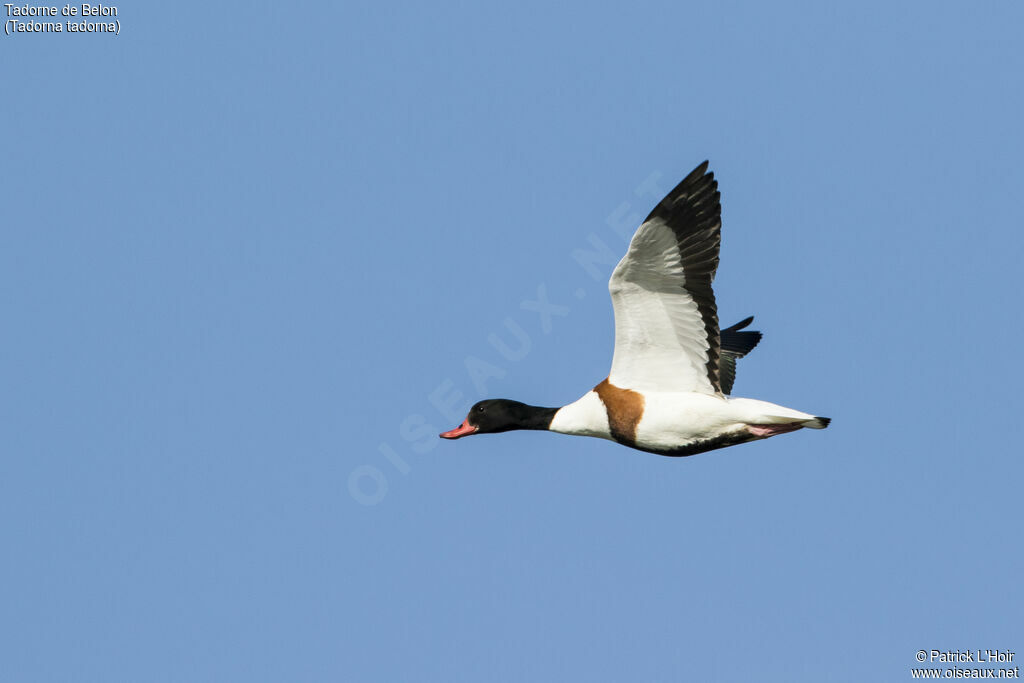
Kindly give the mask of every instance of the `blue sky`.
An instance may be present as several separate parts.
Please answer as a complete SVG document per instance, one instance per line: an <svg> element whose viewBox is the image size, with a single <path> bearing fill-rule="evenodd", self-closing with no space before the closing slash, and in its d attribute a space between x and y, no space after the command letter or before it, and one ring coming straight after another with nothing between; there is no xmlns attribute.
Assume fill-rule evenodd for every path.
<svg viewBox="0 0 1024 683"><path fill-rule="evenodd" d="M4 337L0 366L0 498L3 679L15 681L680 681L849 681L909 679L918 649L1007 649L1024 654L1022 594L1019 310L1024 141L1020 5L736 3L374 5L370 3L118 5L121 35L5 35L0 292ZM835 418L832 426L684 459L660 458L601 441L529 432L442 442L435 435L484 394L555 406L573 400L606 376L612 353L612 313L604 283L611 266L590 273L571 255L598 240L620 255L631 222L650 210L649 188L667 188L707 157L724 192L723 252L715 290L724 324L752 314L766 338L740 366L735 392Z"/></svg>

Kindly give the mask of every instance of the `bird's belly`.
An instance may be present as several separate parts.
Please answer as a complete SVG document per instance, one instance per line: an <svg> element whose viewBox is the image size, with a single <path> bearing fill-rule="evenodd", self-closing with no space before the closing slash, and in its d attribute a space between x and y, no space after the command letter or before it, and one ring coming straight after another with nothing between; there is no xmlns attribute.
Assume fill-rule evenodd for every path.
<svg viewBox="0 0 1024 683"><path fill-rule="evenodd" d="M738 412L725 400L719 397L696 393L692 394L665 394L648 396L645 404L643 417L637 426L636 447L654 452L683 455L709 450L749 440L749 433Z"/></svg>

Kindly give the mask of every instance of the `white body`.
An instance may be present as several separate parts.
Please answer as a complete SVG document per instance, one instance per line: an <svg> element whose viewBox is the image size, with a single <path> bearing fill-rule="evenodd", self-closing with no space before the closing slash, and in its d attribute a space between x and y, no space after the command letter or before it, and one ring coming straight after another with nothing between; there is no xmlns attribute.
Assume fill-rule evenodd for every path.
<svg viewBox="0 0 1024 683"><path fill-rule="evenodd" d="M639 392L644 399L642 416L637 426L635 447L653 452L671 452L725 437L734 437L739 442L767 438L774 433L758 433L756 426L787 425L819 429L824 426L820 419L810 414L756 399L726 397L694 392L647 392ZM561 408L556 414L549 429L563 434L598 437L613 440L607 409L595 391L590 391L578 400Z"/></svg>

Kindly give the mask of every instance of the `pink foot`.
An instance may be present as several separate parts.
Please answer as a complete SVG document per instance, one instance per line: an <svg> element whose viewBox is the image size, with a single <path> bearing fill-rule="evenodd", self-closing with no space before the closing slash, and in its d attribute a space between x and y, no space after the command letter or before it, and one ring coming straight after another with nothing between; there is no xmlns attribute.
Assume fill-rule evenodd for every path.
<svg viewBox="0 0 1024 683"><path fill-rule="evenodd" d="M802 428L802 423L797 422L790 423L763 425L747 425L748 429L753 436L757 437L766 438L776 435L795 431Z"/></svg>

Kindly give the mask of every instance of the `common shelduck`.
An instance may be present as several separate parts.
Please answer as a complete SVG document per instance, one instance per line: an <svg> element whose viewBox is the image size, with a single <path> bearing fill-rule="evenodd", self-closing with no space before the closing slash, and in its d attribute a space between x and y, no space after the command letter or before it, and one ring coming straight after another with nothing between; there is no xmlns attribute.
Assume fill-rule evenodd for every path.
<svg viewBox="0 0 1024 683"><path fill-rule="evenodd" d="M559 408L543 408L501 398L476 402L461 425L439 436L447 439L521 429L546 430L565 434L606 438L636 449L668 456L686 456L807 428L823 429L831 420L755 399L730 397L737 359L746 355L761 340L761 333L744 329L754 320L750 317L720 332L712 283L718 266L721 235L721 205L717 182L706 161L683 179L653 210L636 231L626 253L613 272L609 284L615 319L615 345L610 375L577 401Z"/></svg>

